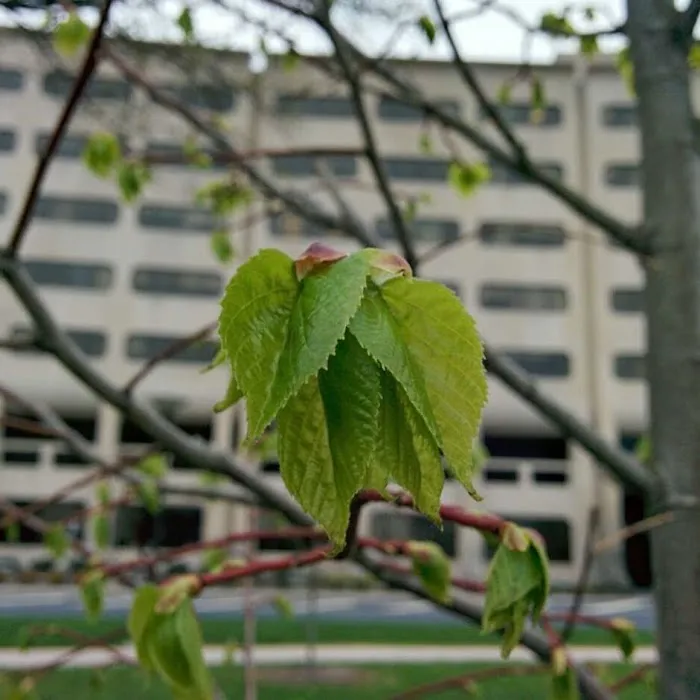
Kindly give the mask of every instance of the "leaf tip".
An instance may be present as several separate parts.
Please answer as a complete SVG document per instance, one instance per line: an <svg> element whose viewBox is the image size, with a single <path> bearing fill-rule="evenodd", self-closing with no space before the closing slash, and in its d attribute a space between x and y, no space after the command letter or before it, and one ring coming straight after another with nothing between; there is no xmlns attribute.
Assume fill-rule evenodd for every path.
<svg viewBox="0 0 700 700"><path fill-rule="evenodd" d="M320 242L313 242L294 263L297 279L300 281L314 271L332 264L348 256Z"/></svg>

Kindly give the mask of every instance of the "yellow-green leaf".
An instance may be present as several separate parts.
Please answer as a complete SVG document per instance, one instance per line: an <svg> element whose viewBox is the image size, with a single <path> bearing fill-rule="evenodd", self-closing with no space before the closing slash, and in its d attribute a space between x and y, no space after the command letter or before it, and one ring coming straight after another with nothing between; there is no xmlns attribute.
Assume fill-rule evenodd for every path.
<svg viewBox="0 0 700 700"><path fill-rule="evenodd" d="M456 192L465 197L472 196L480 185L490 180L491 176L491 172L489 166L484 162L470 163L462 161L454 161L449 165L448 176L448 181Z"/></svg>
<svg viewBox="0 0 700 700"><path fill-rule="evenodd" d="M211 235L210 242L212 251L218 261L224 264L230 263L233 259L235 254L234 248L231 242L230 237L228 232L224 230L216 230Z"/></svg>
<svg viewBox="0 0 700 700"><path fill-rule="evenodd" d="M423 15L419 18L418 23L419 27L427 39L430 44L433 44L436 38L436 28L434 23L431 18L426 15Z"/></svg>
<svg viewBox="0 0 700 700"><path fill-rule="evenodd" d="M192 41L194 37L194 27L191 9L186 6L183 9L177 19L177 24L182 31L185 39L188 41Z"/></svg>
<svg viewBox="0 0 700 700"><path fill-rule="evenodd" d="M104 574L99 570L91 570L82 576L80 580L80 593L81 597L88 621L93 622L99 619L102 614L104 605L104 589L105 585Z"/></svg>
<svg viewBox="0 0 700 700"><path fill-rule="evenodd" d="M436 542L418 542L412 541L407 544L406 551L412 561L413 571L420 579L426 592L435 600L441 603L446 603L450 601L451 569L450 562L444 551Z"/></svg>
<svg viewBox="0 0 700 700"><path fill-rule="evenodd" d="M119 140L115 134L101 131L91 134L86 145L82 155L83 162L90 171L97 176L103 178L110 176L122 158L121 147Z"/></svg>
<svg viewBox="0 0 700 700"><path fill-rule="evenodd" d="M73 11L69 13L68 18L57 26L53 33L53 46L56 52L66 57L74 56L87 42L90 36L91 31L87 24L81 19L77 12Z"/></svg>
<svg viewBox="0 0 700 700"><path fill-rule="evenodd" d="M155 479L161 479L165 477L168 471L168 459L162 454L156 453L147 455L137 463L136 468L139 471L145 476Z"/></svg>
<svg viewBox="0 0 700 700"><path fill-rule="evenodd" d="M64 526L57 524L50 527L44 534L44 544L55 559L59 559L68 551L70 544L70 539Z"/></svg>
<svg viewBox="0 0 700 700"><path fill-rule="evenodd" d="M126 203L130 203L136 200L141 194L145 185L149 183L152 176L150 168L145 164L135 161L125 161L118 166L117 175L117 181L122 197Z"/></svg>
<svg viewBox="0 0 700 700"><path fill-rule="evenodd" d="M220 413L226 411L237 403L244 396L236 379L236 378L232 371L231 373L227 390L225 397L214 405L213 409L215 413Z"/></svg>
<svg viewBox="0 0 700 700"><path fill-rule="evenodd" d="M94 516L92 524L93 528L93 538L97 549L102 550L108 547L110 543L110 525L108 517L104 513L100 513Z"/></svg>

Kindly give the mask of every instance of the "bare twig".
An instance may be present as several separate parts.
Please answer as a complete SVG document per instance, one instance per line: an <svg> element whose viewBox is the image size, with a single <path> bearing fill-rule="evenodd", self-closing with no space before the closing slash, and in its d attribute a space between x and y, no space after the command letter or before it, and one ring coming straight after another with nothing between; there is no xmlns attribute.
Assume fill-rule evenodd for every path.
<svg viewBox="0 0 700 700"><path fill-rule="evenodd" d="M674 520L674 512L665 512L650 517L633 524L618 531L596 542L593 550L596 555L615 547L622 542L634 536L669 523Z"/></svg>
<svg viewBox="0 0 700 700"><path fill-rule="evenodd" d="M627 688L643 680L646 675L654 671L656 668L656 664L644 664L629 673L608 686L609 691L616 695L626 688Z"/></svg>
<svg viewBox="0 0 700 700"><path fill-rule="evenodd" d="M33 213L42 185L50 164L77 108L84 91L97 65L99 52L113 0L105 0L98 22L86 51L85 58L51 136L46 149L39 159L32 177L31 183L19 216L12 233L7 249L9 255L13 256L17 254L30 223Z"/></svg>

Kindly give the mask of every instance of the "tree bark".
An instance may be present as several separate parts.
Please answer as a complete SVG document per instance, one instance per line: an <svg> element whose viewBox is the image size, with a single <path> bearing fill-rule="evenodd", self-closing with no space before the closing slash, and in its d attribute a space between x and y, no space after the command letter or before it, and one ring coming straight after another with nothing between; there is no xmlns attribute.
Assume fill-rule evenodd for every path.
<svg viewBox="0 0 700 700"><path fill-rule="evenodd" d="M652 539L660 664L659 697L665 700L696 700L700 695L700 514L700 297L700 159L693 146L693 119L687 51L690 34L683 29L682 15L675 10L673 0L628 0L628 31L640 116L645 229L649 232L652 253L645 261L649 391L655 484L652 508L677 510L673 522L653 531Z"/></svg>

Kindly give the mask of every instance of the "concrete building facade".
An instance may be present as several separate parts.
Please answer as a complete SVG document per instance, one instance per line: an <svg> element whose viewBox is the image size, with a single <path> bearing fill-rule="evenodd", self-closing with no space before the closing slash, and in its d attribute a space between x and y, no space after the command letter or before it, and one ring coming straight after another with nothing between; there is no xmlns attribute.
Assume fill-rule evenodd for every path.
<svg viewBox="0 0 700 700"><path fill-rule="evenodd" d="M457 137L446 138L416 110L383 96L370 86L366 101L387 171L400 198L419 201L414 227L425 262L421 275L452 285L476 320L483 336L529 371L539 386L612 441L630 447L645 428L644 319L641 310L641 271L632 257L613 246L554 197L494 164L490 181L469 198L460 197L447 183L451 158L484 159ZM226 172L172 163L157 165L143 197L132 206L121 202L114 182L90 176L80 158L86 137L97 129L117 130L134 150L172 156L192 134L180 118L153 103L107 64L90 85L87 105L80 110L50 170L24 250L29 269L49 307L98 368L116 383L125 383L147 359L217 315L219 295L236 266L222 267L211 254L208 235L225 224L239 253L274 245L294 256L317 238L351 251L356 243L258 203L226 223L194 204L194 191ZM238 146L248 149L336 148L325 161L350 205L391 247L396 245L366 161L351 150L363 148L352 105L339 82L304 64L291 71L274 62L252 78L244 55L220 54L201 80L175 69L167 52L140 46L137 64L144 75L196 110L217 118ZM539 528L548 540L554 580L573 582L581 565L589 511L597 503L602 509L604 532L619 528L638 506L613 485L579 448L563 439L520 400L492 378L482 434L492 457L477 481L488 509ZM545 87L548 106L537 123L532 121L527 82L515 82L506 114L533 157L557 177L615 215L633 223L639 214L638 140L633 103L611 63L564 60L536 69ZM71 83L37 45L7 32L0 43L0 227L8 232L41 149ZM0 379L14 390L50 404L111 460L148 442L139 427L123 423L112 408L101 405L53 361L37 353L0 351ZM226 372L199 373L215 349L205 342L164 364L139 387L139 395L155 403L187 431L224 449L233 449L237 434L234 413L212 416L211 406L224 393ZM42 498L83 474L85 467L63 444L6 428L0 436L0 493L20 503ZM216 535L245 524L241 513L226 506L169 497L159 526L165 546ZM396 62L395 70L487 133L493 132L449 63ZM259 161L262 171L281 186L332 207L334 199L320 186L313 157L278 153ZM461 575L483 576L488 559L480 536L447 530L439 535ZM418 538L430 533L426 525L414 516L388 517L379 506L363 515L363 528L383 536ZM601 580L620 582L644 582L645 566L621 549L597 573ZM9 289L0 289L0 338L20 337L32 330ZM115 557L130 550L138 529L152 529L134 507L115 515ZM492 96L517 72L512 65L479 64L477 73ZM0 553L31 560L40 555L33 533L23 531L24 546L0 543ZM199 484L200 475L175 463L168 480L177 485ZM469 499L454 483L447 483L444 499L469 506ZM90 504L95 496L93 487L77 493L71 503ZM273 464L261 467L269 479L278 480ZM62 517L70 503L45 517ZM436 244L454 242L435 253Z"/></svg>

